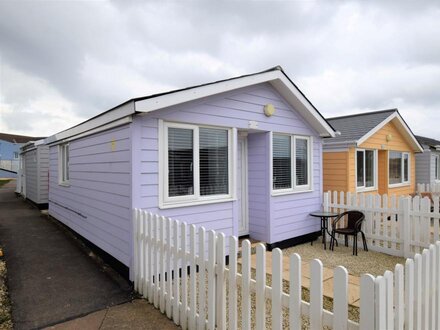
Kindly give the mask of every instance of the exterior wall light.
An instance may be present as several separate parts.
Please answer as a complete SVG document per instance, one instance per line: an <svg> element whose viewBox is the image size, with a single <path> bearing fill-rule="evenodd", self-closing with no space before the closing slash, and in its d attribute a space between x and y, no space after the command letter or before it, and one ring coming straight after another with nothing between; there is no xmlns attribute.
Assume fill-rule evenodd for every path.
<svg viewBox="0 0 440 330"><path fill-rule="evenodd" d="M264 107L264 113L267 117L271 117L275 112L275 108L273 104L266 104Z"/></svg>

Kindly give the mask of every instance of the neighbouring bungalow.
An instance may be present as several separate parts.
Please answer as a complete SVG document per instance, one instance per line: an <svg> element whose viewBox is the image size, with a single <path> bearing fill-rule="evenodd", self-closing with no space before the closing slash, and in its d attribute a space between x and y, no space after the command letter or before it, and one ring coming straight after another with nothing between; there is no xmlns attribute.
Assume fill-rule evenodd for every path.
<svg viewBox="0 0 440 330"><path fill-rule="evenodd" d="M63 223L128 267L132 264L133 249L132 230L132 209L139 208L230 235L246 235L274 246L314 239L320 233L320 221L309 216L310 212L322 208L322 138L335 136L335 131L279 66L266 71L211 83L130 100L89 120L45 139L50 148L49 214Z"/></svg>
<svg viewBox="0 0 440 330"><path fill-rule="evenodd" d="M416 177L417 183L428 184L434 184L440 182L440 141L430 138L420 136L416 136L416 137L423 148L423 153L416 154Z"/></svg>
<svg viewBox="0 0 440 330"><path fill-rule="evenodd" d="M371 112L332 118L327 119L335 130L341 134L332 139L324 139L323 158L324 191L364 192L394 195L405 195L414 193L416 185L416 153L422 152L423 148L399 113L397 109Z"/></svg>
<svg viewBox="0 0 440 330"><path fill-rule="evenodd" d="M19 150L22 145L30 141L35 141L44 138L42 137L35 137L12 134L0 133L0 178L17 178L17 173L19 166Z"/></svg>
<svg viewBox="0 0 440 330"><path fill-rule="evenodd" d="M44 140L30 141L20 147L20 162L18 170L17 187L16 192L34 203L40 208L47 208L48 203L49 177L49 147L44 144Z"/></svg>

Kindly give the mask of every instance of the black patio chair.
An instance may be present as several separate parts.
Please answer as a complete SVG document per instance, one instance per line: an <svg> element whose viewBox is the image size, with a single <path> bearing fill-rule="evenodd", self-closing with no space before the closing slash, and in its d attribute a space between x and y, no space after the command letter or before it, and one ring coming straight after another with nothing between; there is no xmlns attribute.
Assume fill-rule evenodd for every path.
<svg viewBox="0 0 440 330"><path fill-rule="evenodd" d="M334 251L335 234L339 234L344 235L345 239L345 246L348 246L348 236L353 236L353 255L357 255L357 243L358 233L361 233L363 242L363 247L365 251L368 251L367 243L363 232L361 229L362 222L365 218L365 216L362 212L353 210L351 211L347 211L341 214L333 221L332 226L332 231L330 243L330 249ZM337 228L338 222L345 217L347 215L347 226L342 228Z"/></svg>

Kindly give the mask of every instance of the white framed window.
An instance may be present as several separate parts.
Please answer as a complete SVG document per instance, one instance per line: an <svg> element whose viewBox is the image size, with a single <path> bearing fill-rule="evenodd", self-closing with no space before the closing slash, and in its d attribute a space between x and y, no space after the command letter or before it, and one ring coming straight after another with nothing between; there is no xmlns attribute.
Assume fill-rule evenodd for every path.
<svg viewBox="0 0 440 330"><path fill-rule="evenodd" d="M357 190L362 190L375 189L377 180L377 153L375 150L361 149L356 149L356 182Z"/></svg>
<svg viewBox="0 0 440 330"><path fill-rule="evenodd" d="M439 155L434 155L434 177L436 181L440 181L440 168Z"/></svg>
<svg viewBox="0 0 440 330"><path fill-rule="evenodd" d="M290 193L300 191L307 191L312 189L312 148L311 137L280 134L273 134L272 137L272 193L277 194Z"/></svg>
<svg viewBox="0 0 440 330"><path fill-rule="evenodd" d="M19 157L19 153L18 152L14 152L13 155L14 159L18 159Z"/></svg>
<svg viewBox="0 0 440 330"><path fill-rule="evenodd" d="M59 184L64 185L70 184L69 183L69 145L67 142L66 144L62 144L58 146L59 154Z"/></svg>
<svg viewBox="0 0 440 330"><path fill-rule="evenodd" d="M162 196L161 207L197 204L222 200L232 199L232 129L228 128L172 123L164 122L162 130L163 167L164 171L162 177Z"/></svg>
<svg viewBox="0 0 440 330"><path fill-rule="evenodd" d="M404 185L409 184L410 180L410 154L406 152L389 151L388 157L389 167L389 186L398 185Z"/></svg>

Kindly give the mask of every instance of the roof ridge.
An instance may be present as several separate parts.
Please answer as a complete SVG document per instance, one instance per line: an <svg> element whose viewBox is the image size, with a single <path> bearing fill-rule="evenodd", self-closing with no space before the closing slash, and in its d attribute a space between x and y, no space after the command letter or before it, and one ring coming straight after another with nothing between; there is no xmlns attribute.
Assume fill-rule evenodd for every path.
<svg viewBox="0 0 440 330"><path fill-rule="evenodd" d="M332 120L346 118L361 116L366 115L383 113L388 112L394 112L399 110L396 108L391 108L393 109L388 109L373 111L361 113L346 115L345 116L331 117L325 118L328 120Z"/></svg>

